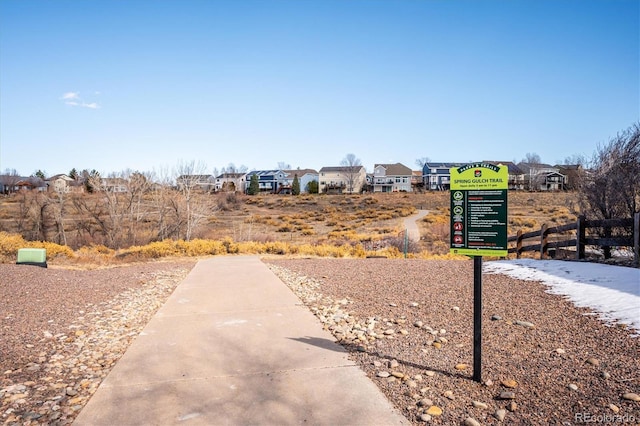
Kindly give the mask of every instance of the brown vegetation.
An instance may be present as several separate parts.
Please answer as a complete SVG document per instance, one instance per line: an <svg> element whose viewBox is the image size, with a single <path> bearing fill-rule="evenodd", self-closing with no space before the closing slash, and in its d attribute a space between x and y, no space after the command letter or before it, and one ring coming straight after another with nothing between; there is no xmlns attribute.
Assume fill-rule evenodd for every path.
<svg viewBox="0 0 640 426"><path fill-rule="evenodd" d="M389 256L399 255L403 248L404 219L420 210L428 210L429 214L419 223L421 240L409 248L411 253L422 253L419 257L449 254L449 192L389 194L337 195L303 195L297 196L269 195L249 196L232 193L211 194L194 191L187 200L179 191L161 193L153 190L137 198L124 194L68 194L59 200L40 193L22 193L0 199L0 232L5 232L5 241L9 235L20 236L29 241L47 241L68 247L87 258L96 255L126 259L178 255L204 255L228 253L269 253L319 255L358 257L382 250ZM526 231L539 228L543 223L558 224L575 220L577 203L575 193L541 193L509 192L509 235L520 229ZM13 261L16 247L24 242L0 243L0 254L8 261ZM51 213L53 201L61 204L58 215ZM38 202L46 206L36 214ZM52 247L47 253L62 251ZM189 220L189 214L198 216Z"/></svg>

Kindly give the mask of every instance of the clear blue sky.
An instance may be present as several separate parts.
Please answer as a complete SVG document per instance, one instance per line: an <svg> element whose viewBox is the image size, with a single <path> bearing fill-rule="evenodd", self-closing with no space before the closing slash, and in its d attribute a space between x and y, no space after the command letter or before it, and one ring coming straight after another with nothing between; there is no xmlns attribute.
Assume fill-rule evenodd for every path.
<svg viewBox="0 0 640 426"><path fill-rule="evenodd" d="M400 162L415 169L415 159L427 156L434 161L522 160L527 153L537 153L545 163L557 163L572 155L590 156L598 146L640 119L640 3L636 0L471 1L443 0L284 0L64 1L0 0L0 172L11 168L26 176L40 169L50 175L91 168L103 173L131 170L148 171L175 168L179 162L201 162L210 172L231 162L253 169L275 168L279 161L306 169L338 165L347 153L354 153L370 172L374 164Z"/></svg>

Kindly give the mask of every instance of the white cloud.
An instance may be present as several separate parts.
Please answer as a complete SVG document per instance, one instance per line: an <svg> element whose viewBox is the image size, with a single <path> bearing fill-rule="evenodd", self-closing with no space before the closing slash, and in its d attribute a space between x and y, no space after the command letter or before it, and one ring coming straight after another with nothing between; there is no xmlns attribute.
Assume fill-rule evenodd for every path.
<svg viewBox="0 0 640 426"><path fill-rule="evenodd" d="M67 92L62 95L60 99L64 101L65 105L76 107L80 107L92 109L99 109L100 105L96 102L87 102L81 97L79 92ZM96 96L100 94L100 91L93 92Z"/></svg>
<svg viewBox="0 0 640 426"><path fill-rule="evenodd" d="M66 100L70 100L79 99L79 93L77 92L67 92L62 95L61 99Z"/></svg>

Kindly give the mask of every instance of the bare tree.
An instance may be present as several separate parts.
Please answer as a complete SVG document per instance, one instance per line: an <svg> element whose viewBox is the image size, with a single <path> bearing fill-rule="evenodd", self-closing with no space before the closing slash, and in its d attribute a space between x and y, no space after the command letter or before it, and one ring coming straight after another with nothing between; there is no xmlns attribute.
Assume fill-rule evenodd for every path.
<svg viewBox="0 0 640 426"><path fill-rule="evenodd" d="M184 223L185 227L183 236L186 241L191 240L198 227L203 223L207 216L207 212L213 209L209 198L202 197L203 194L197 192L203 175L204 175L207 168L205 164L201 162L190 161L192 162L180 162L176 169L179 181L178 185L178 189L181 196L182 206L184 209L181 213L178 205L176 211L179 215L179 221Z"/></svg>
<svg viewBox="0 0 640 426"><path fill-rule="evenodd" d="M37 191L21 191L18 198L19 213L15 218L18 233L28 240L37 240L46 241L48 236L47 229L47 225L50 221L49 207L52 201L45 192Z"/></svg>
<svg viewBox="0 0 640 426"><path fill-rule="evenodd" d="M151 213L155 219L157 236L157 240L163 240L169 238L179 238L181 224L179 221L179 216L172 213L179 211L174 208L178 203L176 202L177 194L173 189L171 183L172 179L168 169L162 169L157 172L153 172L150 176L150 180L154 182L151 186L150 191L150 199L153 210Z"/></svg>
<svg viewBox="0 0 640 426"><path fill-rule="evenodd" d="M563 163L558 165L562 173L566 177L564 189L573 191L579 188L580 183L584 181L585 169L587 164L587 160L585 156L581 154L575 154L565 158Z"/></svg>
<svg viewBox="0 0 640 426"><path fill-rule="evenodd" d="M248 169L248 167L244 165L236 166L234 163L230 162L226 167L222 167L220 172L223 174L228 173L228 174L237 173L245 173Z"/></svg>
<svg viewBox="0 0 640 426"><path fill-rule="evenodd" d="M430 158L428 157L422 157L417 159L416 159L415 163L420 169L421 171L424 167L424 166L430 162L431 162Z"/></svg>
<svg viewBox="0 0 640 426"><path fill-rule="evenodd" d="M607 219L619 217L629 217L640 210L640 123L636 123L626 130L618 134L604 146L599 146L593 157L590 170L580 191L585 212L596 218Z"/></svg>
<svg viewBox="0 0 640 426"><path fill-rule="evenodd" d="M128 208L122 201L122 194L114 189L113 184L116 179L121 179L120 174L112 173L105 179L98 177L93 178L91 184L92 188L98 188L99 197L97 200L99 203L94 211L94 219L99 223L103 233L106 238L107 246L116 249L123 247L126 243L122 230L125 229L126 221L126 216L128 212Z"/></svg>
<svg viewBox="0 0 640 426"><path fill-rule="evenodd" d="M354 153L348 153L342 161L341 164L345 171L346 184L347 188L347 192L353 193L358 183L359 173L362 167L360 159L356 157Z"/></svg>
<svg viewBox="0 0 640 426"><path fill-rule="evenodd" d="M63 245L67 245L67 236L64 221L65 223L66 208L65 204L66 202L67 194L61 191L60 192L56 191L52 196L52 201L51 205L53 218L54 220L56 233L55 235L54 242Z"/></svg>
<svg viewBox="0 0 640 426"><path fill-rule="evenodd" d="M525 180L526 186L529 191L539 190L541 185L544 183L545 176L539 172L541 161L541 159L539 155L535 153L527 153L522 161L517 165L526 173Z"/></svg>
<svg viewBox="0 0 640 426"><path fill-rule="evenodd" d="M277 163L277 166L278 170L289 170L292 168L290 164L282 161L281 161Z"/></svg>
<svg viewBox="0 0 640 426"><path fill-rule="evenodd" d="M100 195L85 194L82 196L71 198L74 211L75 222L74 226L75 234L75 241L78 246L85 246L95 244L105 244L103 218L105 214L102 209L102 204L98 202Z"/></svg>
<svg viewBox="0 0 640 426"><path fill-rule="evenodd" d="M562 164L567 165L578 165L584 167L587 163L588 161L586 157L582 154L573 154L573 155L565 157L565 158Z"/></svg>
<svg viewBox="0 0 640 426"><path fill-rule="evenodd" d="M14 169L6 169L4 173L0 177L0 182L4 187L4 193L8 194L9 193L15 192L15 187L18 182L21 178L18 172Z"/></svg>
<svg viewBox="0 0 640 426"><path fill-rule="evenodd" d="M141 230L141 224L148 214L147 208L144 203L144 197L150 191L151 183L148 174L137 172L133 172L126 170L123 176L124 183L126 184L126 192L123 194L125 198L125 204L128 210L128 244L132 245L136 245L140 243L139 238L139 234Z"/></svg>
<svg viewBox="0 0 640 426"><path fill-rule="evenodd" d="M524 157L523 162L531 164L541 164L541 158L538 154L534 153L526 153L525 158Z"/></svg>
<svg viewBox="0 0 640 426"><path fill-rule="evenodd" d="M629 217L640 210L640 123L636 123L628 129L618 134L605 145L599 146L593 157L589 172L585 174L584 182L579 191L582 211L587 217L597 219L608 219ZM610 237L610 229L603 229L604 237ZM605 246L605 257L610 257L610 249Z"/></svg>

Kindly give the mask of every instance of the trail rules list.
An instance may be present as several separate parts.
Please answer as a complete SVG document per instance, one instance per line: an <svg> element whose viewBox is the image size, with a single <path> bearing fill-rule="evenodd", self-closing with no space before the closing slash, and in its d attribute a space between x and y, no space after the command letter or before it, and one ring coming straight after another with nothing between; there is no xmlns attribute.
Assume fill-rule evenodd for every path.
<svg viewBox="0 0 640 426"><path fill-rule="evenodd" d="M506 257L508 253L507 240L507 209L508 167L500 164L496 165L489 163L474 163L450 169L451 181L451 210L450 253L474 256L487 256Z"/></svg>

